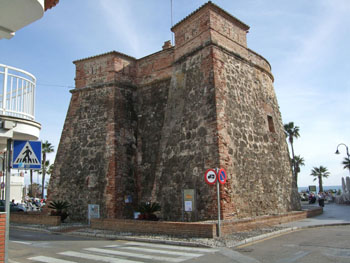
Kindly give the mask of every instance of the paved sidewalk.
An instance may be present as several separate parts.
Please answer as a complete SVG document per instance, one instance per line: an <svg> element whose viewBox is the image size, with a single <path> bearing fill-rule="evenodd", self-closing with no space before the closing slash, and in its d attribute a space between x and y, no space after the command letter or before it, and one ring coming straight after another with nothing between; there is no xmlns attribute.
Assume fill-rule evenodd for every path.
<svg viewBox="0 0 350 263"><path fill-rule="evenodd" d="M235 233L229 236L222 238L209 239L201 238L176 238L168 236L152 235L138 235L130 233L121 233L105 230L98 230L89 228L87 225L79 224L66 224L56 227L50 227L38 225L11 224L11 227L31 230L52 232L64 234L88 236L101 238L140 241L188 246L221 247L235 247L252 242L285 233L305 228L316 227L331 225L350 225L350 205L340 205L333 203L325 204L323 214L312 218L308 218L301 220L255 230ZM304 205L303 208L312 207L316 207L319 205L316 204L312 205Z"/></svg>
<svg viewBox="0 0 350 263"><path fill-rule="evenodd" d="M328 203L324 206L322 215L313 217L287 223L281 224L278 226L282 229L272 232L261 235L253 236L244 240L235 243L232 247L236 247L256 241L260 240L277 235L298 230L305 228L341 225L350 225L350 205L342 205L334 203ZM303 205L302 208L305 209L308 207L318 207L318 204L314 204L312 205Z"/></svg>
<svg viewBox="0 0 350 263"><path fill-rule="evenodd" d="M329 203L324 206L323 210L323 214L318 216L297 221L281 224L281 226L286 227L295 227L299 228L314 227L328 225L333 225L350 224L350 205L342 205L333 203ZM319 206L315 204L309 206Z"/></svg>

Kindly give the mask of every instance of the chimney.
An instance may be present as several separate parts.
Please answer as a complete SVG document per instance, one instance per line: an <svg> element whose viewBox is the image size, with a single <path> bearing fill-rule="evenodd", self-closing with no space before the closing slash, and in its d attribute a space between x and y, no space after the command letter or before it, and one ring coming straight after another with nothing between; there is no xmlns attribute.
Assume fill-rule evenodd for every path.
<svg viewBox="0 0 350 263"><path fill-rule="evenodd" d="M163 50L168 49L172 47L171 42L170 40L166 41L165 40L163 47L162 45Z"/></svg>

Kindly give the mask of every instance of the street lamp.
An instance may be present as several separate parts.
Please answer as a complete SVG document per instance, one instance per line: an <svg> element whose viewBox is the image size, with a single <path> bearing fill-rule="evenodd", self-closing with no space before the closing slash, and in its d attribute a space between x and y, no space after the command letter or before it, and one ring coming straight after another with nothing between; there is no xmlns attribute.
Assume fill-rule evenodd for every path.
<svg viewBox="0 0 350 263"><path fill-rule="evenodd" d="M340 154L339 149L338 151L338 147L342 145L345 146L346 150L346 152L348 160L350 160L350 158L349 149L347 145L343 143L339 143L341 144L338 144L335 154ZM349 168L349 172L350 174L350 170Z"/></svg>

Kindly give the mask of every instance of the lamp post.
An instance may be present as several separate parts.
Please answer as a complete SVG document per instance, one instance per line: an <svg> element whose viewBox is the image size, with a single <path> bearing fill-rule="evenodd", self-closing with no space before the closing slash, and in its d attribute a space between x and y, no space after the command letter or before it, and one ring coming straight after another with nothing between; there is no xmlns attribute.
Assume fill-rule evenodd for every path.
<svg viewBox="0 0 350 263"><path fill-rule="evenodd" d="M348 160L350 160L350 158L349 149L347 145L343 143L339 143L341 144L338 144L335 154L340 154L340 153L338 149L340 145L345 146L346 150L346 152ZM349 172L350 174L350 170L349 168Z"/></svg>

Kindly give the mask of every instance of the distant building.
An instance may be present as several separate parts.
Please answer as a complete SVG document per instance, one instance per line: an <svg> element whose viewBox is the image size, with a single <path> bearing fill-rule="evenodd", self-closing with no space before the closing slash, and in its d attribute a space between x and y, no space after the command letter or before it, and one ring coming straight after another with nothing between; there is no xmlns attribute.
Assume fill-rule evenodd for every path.
<svg viewBox="0 0 350 263"><path fill-rule="evenodd" d="M215 219L217 215L216 187L205 184L204 175L208 168L225 168L228 175L227 182L220 187L222 219L231 219L281 213L300 208L298 193L293 187L293 180L285 135L273 84L274 79L268 61L247 47L246 37L249 27L210 1L171 28L175 36L175 45L165 41L163 50L139 59L114 51L76 61L76 88L71 91L72 95L56 157L54 170L50 181L48 194L50 200L66 200L72 203L69 213L72 219L86 220L88 204L99 204L102 218L131 218L141 202L159 202L162 208L161 217L165 220L202 220ZM191 194L191 205L185 212L184 192Z"/></svg>
<svg viewBox="0 0 350 263"><path fill-rule="evenodd" d="M22 172L20 173L13 173L11 174L10 197L10 201L15 200L15 203L22 203L24 200L25 195L26 191L25 192L24 173ZM6 190L5 185L5 177L3 177L1 172L0 181L0 188L1 188L0 192L1 196L1 200L5 200L5 194Z"/></svg>

